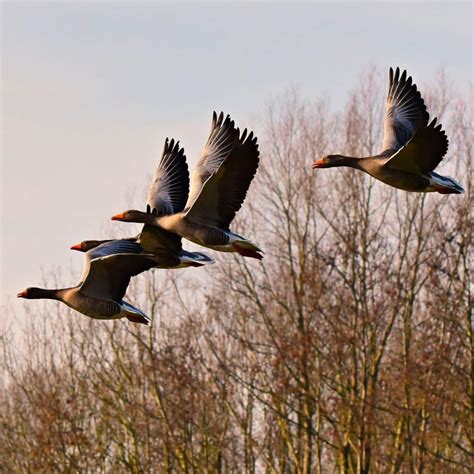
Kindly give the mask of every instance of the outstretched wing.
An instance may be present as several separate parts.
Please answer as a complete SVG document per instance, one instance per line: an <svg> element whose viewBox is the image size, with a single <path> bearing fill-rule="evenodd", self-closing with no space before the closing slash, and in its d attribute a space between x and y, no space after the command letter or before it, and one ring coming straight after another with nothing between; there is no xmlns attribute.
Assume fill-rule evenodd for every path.
<svg viewBox="0 0 474 474"><path fill-rule="evenodd" d="M173 138L170 142L166 139L161 160L155 174L153 182L149 190L147 198L147 211L160 215L172 214L183 210L188 197L189 187L189 174L184 149L179 147L179 142L175 142Z"/></svg>
<svg viewBox="0 0 474 474"><path fill-rule="evenodd" d="M407 77L407 73L405 69L401 75L398 66L395 72L390 67L389 78L389 89L386 104L386 110L384 122L384 135L382 147L383 151L390 150L397 150L406 144L415 133L420 124L426 123L428 119L425 104L411 77Z"/></svg>
<svg viewBox="0 0 474 474"><path fill-rule="evenodd" d="M85 278L83 279L80 291L86 296L101 299L109 299L120 302L122 300L132 276L134 276L155 266L157 262L153 259L153 255L140 253L143 250L139 244L128 241L116 240L101 245L91 250L85 254L84 270Z"/></svg>
<svg viewBox="0 0 474 474"><path fill-rule="evenodd" d="M418 128L414 135L408 142L408 143L395 153L384 165L390 168L415 173L422 173L426 174L434 170L444 157L448 149L449 142L445 132L442 129L440 124L436 126L436 118L429 124Z"/></svg>
<svg viewBox="0 0 474 474"><path fill-rule="evenodd" d="M249 135L246 129L236 143L229 155L215 172L211 175L202 188L201 192L187 213L190 219L203 224L215 226L227 230L236 213L241 207L251 182L257 170L259 162L259 153L257 139L251 131Z"/></svg>
<svg viewBox="0 0 474 474"><path fill-rule="evenodd" d="M200 194L204 185L209 178L219 167L228 156L232 150L238 138L238 132L235 128L234 120L233 122L228 114L224 121L224 116L222 111L218 117L215 111L213 115L211 130L206 144L202 152L193 174L190 194L184 209L189 209L193 204Z"/></svg>

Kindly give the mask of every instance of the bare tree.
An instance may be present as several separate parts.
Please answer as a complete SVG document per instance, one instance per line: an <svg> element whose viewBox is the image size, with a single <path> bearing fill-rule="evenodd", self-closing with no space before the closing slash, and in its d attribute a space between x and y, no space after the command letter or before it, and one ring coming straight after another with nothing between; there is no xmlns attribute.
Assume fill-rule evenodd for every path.
<svg viewBox="0 0 474 474"><path fill-rule="evenodd" d="M3 327L0 335L3 389L0 393L0 470L7 472L201 472L270 473L471 472L474 449L474 343L473 308L472 112L443 73L424 95L433 114L440 116L451 140L446 166L461 178L467 194L460 196L420 195L395 190L353 170L312 171L309 164L322 154L336 150L349 154L370 154L380 147L384 80L376 69L370 69L341 112L333 114L325 100L305 101L293 90L269 104L257 129L262 155L261 166L236 225L255 237L266 253L263 263L234 256L220 256L218 264L208 269L148 272L135 279L126 297L154 316L151 328L136 327L122 321L90 321L53 302L26 305L28 325L21 339Z"/></svg>

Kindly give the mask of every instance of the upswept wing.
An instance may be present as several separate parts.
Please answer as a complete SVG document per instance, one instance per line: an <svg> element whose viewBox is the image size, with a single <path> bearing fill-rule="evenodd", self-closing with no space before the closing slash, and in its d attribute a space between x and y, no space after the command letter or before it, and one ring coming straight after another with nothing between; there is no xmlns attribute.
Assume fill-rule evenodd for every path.
<svg viewBox="0 0 474 474"><path fill-rule="evenodd" d="M119 302L122 300L132 276L134 276L155 266L156 262L151 254L140 254L141 246L130 241L117 240L99 246L85 253L84 270L85 278L81 279L82 283L80 290L85 296L101 299L109 299Z"/></svg>
<svg viewBox="0 0 474 474"><path fill-rule="evenodd" d="M147 196L147 211L160 215L172 214L183 210L188 197L189 187L189 173L183 148L180 147L178 141L170 140L166 139L161 160L155 173L154 179Z"/></svg>
<svg viewBox="0 0 474 474"><path fill-rule="evenodd" d="M422 173L426 174L434 170L444 157L448 149L449 142L445 132L442 129L441 124L436 125L437 119L435 118L430 124L419 128L411 139L383 165L393 169L415 173Z"/></svg>
<svg viewBox="0 0 474 474"><path fill-rule="evenodd" d="M230 224L234 218L236 213L241 207L251 182L256 173L259 162L259 153L257 139L251 131L249 135L245 129L228 156L216 171L211 175L202 188L201 192L192 206L187 213L187 217L194 221L207 225L215 226L225 230L229 229ZM237 128L237 135L241 134Z"/></svg>
<svg viewBox="0 0 474 474"><path fill-rule="evenodd" d="M238 132L233 121L228 114L225 119L222 112L217 116L216 112L213 112L211 130L206 144L199 159L193 174L190 194L187 202L185 206L185 210L191 208L201 192L204 185L209 178L219 167L229 155L238 140Z"/></svg>
<svg viewBox="0 0 474 474"><path fill-rule="evenodd" d="M382 147L383 151L390 150L397 150L406 144L414 134L419 126L428 121L425 104L411 77L407 77L407 73L405 69L401 75L398 66L395 72L390 67L389 78L389 89L386 104L386 111L384 121L384 135Z"/></svg>

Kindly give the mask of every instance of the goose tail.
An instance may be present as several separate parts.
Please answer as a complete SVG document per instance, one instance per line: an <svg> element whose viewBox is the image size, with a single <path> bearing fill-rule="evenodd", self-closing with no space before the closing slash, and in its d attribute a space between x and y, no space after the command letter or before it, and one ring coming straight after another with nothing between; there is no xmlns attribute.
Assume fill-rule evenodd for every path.
<svg viewBox="0 0 474 474"><path fill-rule="evenodd" d="M439 175L433 172L430 175L430 186L435 191L442 194L461 194L465 192L462 186L453 179L454 178Z"/></svg>
<svg viewBox="0 0 474 474"><path fill-rule="evenodd" d="M149 325L151 321L149 317L139 309L124 301L122 301L121 304L122 312L123 316L127 318L131 322Z"/></svg>

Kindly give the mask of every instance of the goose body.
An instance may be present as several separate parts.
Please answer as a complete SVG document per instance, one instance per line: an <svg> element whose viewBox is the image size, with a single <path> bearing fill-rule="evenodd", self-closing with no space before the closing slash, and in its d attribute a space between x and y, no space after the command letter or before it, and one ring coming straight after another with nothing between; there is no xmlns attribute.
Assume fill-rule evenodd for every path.
<svg viewBox="0 0 474 474"><path fill-rule="evenodd" d="M438 192L442 194L458 194L464 192L463 188L452 178L442 176L434 172L418 173L400 170L384 165L388 160L383 163L383 159L377 158L379 161L368 159L368 161L361 160L360 168L364 171L380 181L393 187L407 191L416 192Z"/></svg>
<svg viewBox="0 0 474 474"><path fill-rule="evenodd" d="M145 228L153 230L152 234L158 231L159 236L166 232L159 228L146 225L142 233L135 237L116 240L86 240L72 246L71 249L83 252L86 252L98 246L108 242L127 241L134 242L137 246L137 251L141 254L152 254L156 263L153 268L168 269L174 269L190 267L198 267L215 263L215 260L211 258L208 254L200 252L190 252L181 248L180 241L178 245L179 248L174 249L155 237L149 238L144 236L150 233ZM178 236L172 233L173 239Z"/></svg>
<svg viewBox="0 0 474 474"><path fill-rule="evenodd" d="M87 251L84 257L83 272L79 284L74 287L61 289L46 289L31 287L21 292L16 296L28 299L51 299L60 301L75 310L89 317L96 319L111 319L126 318L133 322L149 324L150 319L142 311L123 300L128 285L132 277L155 266L156 262L154 255L141 253L139 245L129 240L124 240L105 242Z"/></svg>
<svg viewBox="0 0 474 474"><path fill-rule="evenodd" d="M406 70L401 75L398 67L395 72L390 67L389 86L384 123L383 151L377 155L362 158L340 155L327 155L313 163L313 168L325 168L343 166L351 167L366 172L376 179L396 188L413 192L437 192L443 194L458 194L464 192L463 188L452 178L439 175L434 171L447 152L449 143L446 134L435 117L430 123L424 102L411 77L407 77Z"/></svg>
<svg viewBox="0 0 474 474"><path fill-rule="evenodd" d="M134 322L138 322L148 324L150 320L141 310L122 300L118 302L108 298L96 298L82 294L80 286L70 288L53 290L37 288L29 288L17 296L30 299L53 299L62 302L71 308L93 319L115 319L126 318Z"/></svg>
<svg viewBox="0 0 474 474"><path fill-rule="evenodd" d="M153 226L214 250L226 252L237 252L243 256L262 259L261 250L249 240L231 231L229 226L244 201L248 188L257 170L259 159L257 140L253 133L247 134L246 130L241 134L228 115L225 119L222 113L218 116L214 113L210 134L193 175L191 190L188 197L189 182L187 167L182 149L176 149L170 157L164 154L156 172L154 181L148 193L147 212L132 210L113 216L113 220L142 223ZM185 175L188 179L186 184Z"/></svg>
<svg viewBox="0 0 474 474"><path fill-rule="evenodd" d="M158 217L153 216L149 221L163 229L175 233L192 242L216 251L225 252L237 252L242 255L260 259L262 258L260 254L261 250L254 244L244 237L230 231L219 228L220 227L193 222L184 211L173 215ZM146 219L148 216L141 216Z"/></svg>

